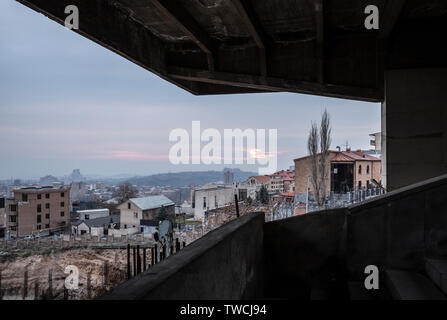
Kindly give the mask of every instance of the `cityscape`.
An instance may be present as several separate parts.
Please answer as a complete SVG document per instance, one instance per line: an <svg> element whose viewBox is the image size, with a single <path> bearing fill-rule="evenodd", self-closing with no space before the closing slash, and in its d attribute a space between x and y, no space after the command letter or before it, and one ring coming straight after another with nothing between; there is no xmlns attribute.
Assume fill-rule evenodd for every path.
<svg viewBox="0 0 447 320"><path fill-rule="evenodd" d="M447 97L445 32L447 1L372 0L368 1L296 0L6 0L0 2L0 260L0 306L14 300L67 301L66 313L75 301L136 301L143 304L94 308L102 313L119 309L161 312L162 318L215 318L291 316L310 300L354 301L359 300L447 300L447 114L444 107ZM310 307L313 313L326 308Z"/></svg>
<svg viewBox="0 0 447 320"><path fill-rule="evenodd" d="M0 181L0 233L2 257L8 262L2 262L2 299L50 299L48 289L44 287L49 275L65 280L63 266L49 268L57 262L82 261L83 266L79 271L84 287L70 295L70 299L91 299L111 289L126 279L128 274L124 247L131 242L152 251L144 261L150 265L163 258L162 246L155 251L165 221L170 221L172 230L170 242L185 246L217 228L242 215L252 212L264 212L266 221L274 221L321 210L315 198L310 178L309 157L294 159L294 165L269 175L260 175L234 168L227 168L222 171L204 171L170 173L144 177L98 178L84 176L79 168L62 177L47 175L35 180L10 179ZM370 149L352 151L349 146L345 149L329 150L331 173L328 177L325 209L340 208L379 196L386 191L381 186L381 163L380 134L370 134ZM67 299L67 293L60 281L52 280L51 299ZM34 279L33 290L23 290L24 276ZM7 274L13 264L15 269L27 267L23 274ZM98 268L99 260L107 270L107 278L103 274L104 270Z"/></svg>

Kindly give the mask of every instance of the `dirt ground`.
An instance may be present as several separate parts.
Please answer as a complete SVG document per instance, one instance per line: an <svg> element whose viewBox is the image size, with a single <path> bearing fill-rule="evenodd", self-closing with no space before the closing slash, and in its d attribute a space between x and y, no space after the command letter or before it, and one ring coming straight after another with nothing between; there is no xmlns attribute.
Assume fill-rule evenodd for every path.
<svg viewBox="0 0 447 320"><path fill-rule="evenodd" d="M71 249L43 255L30 255L26 257L17 257L8 261L4 261L0 263L1 280L1 287L3 291L3 299L23 299L24 292L26 295L25 299L35 299L35 293L36 291L39 299L49 299L49 273L52 272L52 289L53 299L64 299L64 282L67 275L63 272L68 265L73 265L77 267L79 271L79 289L68 290L68 299L86 299L93 298L116 286L120 283L126 280L127 271L126 266L127 257L125 249ZM25 274L26 270L28 275L27 286L27 290L24 290L25 284ZM89 291L87 287L89 273L91 274L90 279L91 288ZM108 270L108 278L105 277L105 270ZM108 286L104 283L108 279Z"/></svg>

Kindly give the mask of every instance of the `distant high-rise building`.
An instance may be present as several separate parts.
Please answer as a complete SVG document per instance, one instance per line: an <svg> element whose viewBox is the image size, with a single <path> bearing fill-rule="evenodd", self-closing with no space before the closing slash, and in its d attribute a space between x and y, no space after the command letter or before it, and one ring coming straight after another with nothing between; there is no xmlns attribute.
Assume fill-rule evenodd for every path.
<svg viewBox="0 0 447 320"><path fill-rule="evenodd" d="M53 183L58 181L59 180L55 177L50 175L46 175L48 176L42 177L39 180L39 184L43 186L50 185L54 184Z"/></svg>
<svg viewBox="0 0 447 320"><path fill-rule="evenodd" d="M80 172L80 169L74 169L70 176L70 180L73 182L80 182L84 181L84 179Z"/></svg>
<svg viewBox="0 0 447 320"><path fill-rule="evenodd" d="M234 173L231 171L227 170L225 171L224 172L224 184L233 184L234 180Z"/></svg>
<svg viewBox="0 0 447 320"><path fill-rule="evenodd" d="M369 135L374 139L370 140L370 145L373 146L376 151L381 151L381 134L380 132L378 133L374 133Z"/></svg>

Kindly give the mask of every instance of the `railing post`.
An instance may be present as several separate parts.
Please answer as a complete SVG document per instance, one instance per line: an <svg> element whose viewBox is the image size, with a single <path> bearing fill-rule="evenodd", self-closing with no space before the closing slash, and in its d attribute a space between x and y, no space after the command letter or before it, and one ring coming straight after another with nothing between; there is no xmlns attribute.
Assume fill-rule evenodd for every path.
<svg viewBox="0 0 447 320"><path fill-rule="evenodd" d="M24 279L23 296L23 300L25 300L28 294L28 271L29 270L25 269L24 275Z"/></svg>
<svg viewBox="0 0 447 320"><path fill-rule="evenodd" d="M104 263L104 286L107 287L108 285L108 278L109 272L108 263L106 260Z"/></svg>
<svg viewBox="0 0 447 320"><path fill-rule="evenodd" d="M130 279L131 277L130 260L130 245L128 242L127 247L127 278Z"/></svg>
<svg viewBox="0 0 447 320"><path fill-rule="evenodd" d="M53 299L53 295L52 280L52 271L53 270L49 269L48 278L48 285L49 283L48 292L48 299L51 300Z"/></svg>
<svg viewBox="0 0 447 320"><path fill-rule="evenodd" d="M143 271L146 271L146 247L144 247L143 250Z"/></svg>
<svg viewBox="0 0 447 320"><path fill-rule="evenodd" d="M154 266L155 262L155 256L154 252L155 250L153 246L151 249L150 247L151 253L151 267Z"/></svg>
<svg viewBox="0 0 447 320"><path fill-rule="evenodd" d="M141 246L137 245L137 274L140 274L141 272L141 260L140 251L140 247Z"/></svg>
<svg viewBox="0 0 447 320"><path fill-rule="evenodd" d="M133 276L136 276L137 274L137 267L136 262L137 264L136 257L136 249L134 245L133 247Z"/></svg>
<svg viewBox="0 0 447 320"><path fill-rule="evenodd" d="M37 279L34 285L34 300L38 300L39 296L39 284Z"/></svg>

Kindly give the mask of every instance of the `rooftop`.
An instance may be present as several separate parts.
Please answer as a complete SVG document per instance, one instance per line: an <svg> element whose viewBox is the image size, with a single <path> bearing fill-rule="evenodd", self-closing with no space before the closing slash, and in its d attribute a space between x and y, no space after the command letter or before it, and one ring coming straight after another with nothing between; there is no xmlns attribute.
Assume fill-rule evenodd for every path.
<svg viewBox="0 0 447 320"><path fill-rule="evenodd" d="M129 199L129 200L142 210L146 210L158 208L162 206L166 206L175 205L170 199L163 195L152 195L154 196L150 196L139 198L133 198Z"/></svg>
<svg viewBox="0 0 447 320"><path fill-rule="evenodd" d="M77 226L83 223L84 223L89 227L105 227L112 223L116 224L120 223L120 215L116 214L117 215L114 215L103 217L87 220L83 220L77 221L72 224L75 226Z"/></svg>
<svg viewBox="0 0 447 320"><path fill-rule="evenodd" d="M12 190L15 191L45 191L60 190L64 190L69 188L69 186L65 186L61 185L62 186L24 186L16 187Z"/></svg>
<svg viewBox="0 0 447 320"><path fill-rule="evenodd" d="M329 153L334 154L336 155L332 158L331 162L343 162L364 161L380 161L382 160L378 158L367 154L361 151L362 150L353 151L347 150L349 151L341 151L329 150ZM293 160L295 161L302 160L307 158L310 156L306 156L299 158Z"/></svg>
<svg viewBox="0 0 447 320"><path fill-rule="evenodd" d="M253 176L249 178L251 179L255 179L260 183L262 184L265 183L269 182L270 178L270 176L269 175L266 175L262 176Z"/></svg>
<svg viewBox="0 0 447 320"><path fill-rule="evenodd" d="M103 209L92 209L82 210L78 210L77 213L87 213L102 212L109 211L109 209L105 208Z"/></svg>

